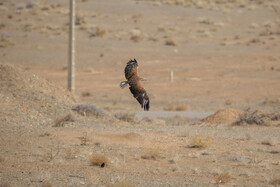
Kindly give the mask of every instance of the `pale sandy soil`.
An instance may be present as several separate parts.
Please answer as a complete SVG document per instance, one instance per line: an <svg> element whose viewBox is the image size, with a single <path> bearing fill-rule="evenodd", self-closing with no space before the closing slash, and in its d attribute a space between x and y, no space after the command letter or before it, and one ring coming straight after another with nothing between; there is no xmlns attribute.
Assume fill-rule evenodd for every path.
<svg viewBox="0 0 280 187"><path fill-rule="evenodd" d="M201 1L149 0L124 0L88 1L77 0L76 45L76 90L74 94L67 93L68 9L67 1L40 1L0 0L0 148L0 186L267 186L280 185L280 121L263 118L267 126L245 124L237 126L231 124L239 119L240 112L249 108L253 111L257 109L264 113L280 113L280 2L276 0L259 1L239 0L234 1L210 0ZM127 61L132 58L138 59L140 75L148 80L144 84L151 100L151 111L146 115L127 89L120 89L119 84L124 78L123 70ZM84 114L80 115L71 109L75 104L88 102L94 104L108 113L106 117ZM183 113L209 114L225 108L237 108L222 111L204 121L196 118L182 116ZM92 154L104 158L105 167L93 166L90 158ZM157 117L158 111L168 111L185 110L174 117ZM174 82L169 81L170 71L174 71ZM68 115L68 121L60 119Z"/></svg>

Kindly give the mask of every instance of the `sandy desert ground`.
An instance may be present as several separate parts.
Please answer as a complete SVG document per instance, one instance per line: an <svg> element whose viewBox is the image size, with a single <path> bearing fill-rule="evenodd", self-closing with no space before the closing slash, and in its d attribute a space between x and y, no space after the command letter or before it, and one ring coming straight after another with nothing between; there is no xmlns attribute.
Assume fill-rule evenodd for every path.
<svg viewBox="0 0 280 187"><path fill-rule="evenodd" d="M76 0L76 89L74 93L67 92L68 34L69 20L68 1L42 0L31 1L9 0L0 0L0 172L0 187L21 186L42 186L46 187L63 186L232 186L280 186L280 9L280 1L276 0L107 0L102 1L84 0ZM151 100L151 110L144 113L128 89L119 88L119 83L124 80L124 68L129 59L138 59L140 75L148 80L143 83ZM174 81L170 83L170 72L174 72Z"/></svg>

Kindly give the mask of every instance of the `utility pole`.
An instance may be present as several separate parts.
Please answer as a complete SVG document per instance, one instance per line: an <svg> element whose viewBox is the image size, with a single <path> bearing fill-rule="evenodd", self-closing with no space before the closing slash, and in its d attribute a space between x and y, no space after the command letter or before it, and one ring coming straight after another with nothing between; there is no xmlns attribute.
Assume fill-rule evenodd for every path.
<svg viewBox="0 0 280 187"><path fill-rule="evenodd" d="M68 89L70 92L74 92L75 88L75 0L69 0L70 2L69 21L70 19L69 26L69 42L68 59Z"/></svg>

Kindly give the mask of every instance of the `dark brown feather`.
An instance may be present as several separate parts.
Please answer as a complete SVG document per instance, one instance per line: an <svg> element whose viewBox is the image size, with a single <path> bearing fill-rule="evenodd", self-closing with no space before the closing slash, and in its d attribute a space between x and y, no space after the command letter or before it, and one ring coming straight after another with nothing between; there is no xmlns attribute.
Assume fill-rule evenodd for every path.
<svg viewBox="0 0 280 187"><path fill-rule="evenodd" d="M135 60L130 60L127 64L126 68L125 69L125 76L128 81L131 77L135 76L138 76L137 67L138 69L138 64L136 60L134 59Z"/></svg>

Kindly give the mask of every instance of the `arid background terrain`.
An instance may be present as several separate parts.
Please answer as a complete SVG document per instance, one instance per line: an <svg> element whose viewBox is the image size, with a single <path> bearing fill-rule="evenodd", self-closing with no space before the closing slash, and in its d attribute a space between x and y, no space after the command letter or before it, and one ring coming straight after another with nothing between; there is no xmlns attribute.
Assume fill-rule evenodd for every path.
<svg viewBox="0 0 280 187"><path fill-rule="evenodd" d="M0 0L0 179L0 187L19 186L216 186L280 186L280 1L276 0L106 0L102 1L86 0L76 0L76 89L74 93L67 92L68 37L69 19L69 2L60 0ZM149 112L144 113L127 88L122 90L118 84L124 80L124 68L129 59L138 59L139 67L139 74L147 79L144 84L151 101L151 107ZM170 72L174 72L174 81L170 81Z"/></svg>

